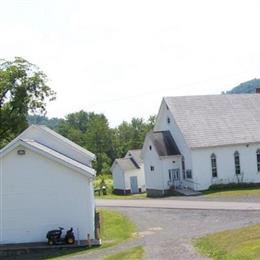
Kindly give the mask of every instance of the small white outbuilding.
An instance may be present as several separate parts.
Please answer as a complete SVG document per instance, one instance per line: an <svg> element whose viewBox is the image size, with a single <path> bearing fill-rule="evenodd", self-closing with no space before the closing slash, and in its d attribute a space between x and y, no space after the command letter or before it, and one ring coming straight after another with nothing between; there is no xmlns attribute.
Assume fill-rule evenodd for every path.
<svg viewBox="0 0 260 260"><path fill-rule="evenodd" d="M87 240L89 235L91 240L95 241L95 207L92 182L95 176L95 171L91 165L91 161L95 159L95 155L72 142L44 126L32 125L0 151L0 197L1 201L0 222L0 244L25 243L39 242L46 241L46 234L48 230L56 229L60 226L66 230L73 226L76 239Z"/></svg>
<svg viewBox="0 0 260 260"><path fill-rule="evenodd" d="M145 192L145 186L144 169L143 162L141 158L141 150L129 150L126 154L124 158L120 158L115 160L112 165L111 170L113 178L113 192L116 194L131 194Z"/></svg>

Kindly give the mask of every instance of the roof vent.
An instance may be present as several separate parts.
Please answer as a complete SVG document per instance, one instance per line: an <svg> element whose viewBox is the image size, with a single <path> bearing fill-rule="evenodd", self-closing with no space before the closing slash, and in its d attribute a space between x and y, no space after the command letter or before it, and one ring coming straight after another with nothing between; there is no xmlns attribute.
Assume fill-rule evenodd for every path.
<svg viewBox="0 0 260 260"><path fill-rule="evenodd" d="M19 149L18 151L17 149L17 154L20 155L25 155L26 153L27 152L23 149Z"/></svg>

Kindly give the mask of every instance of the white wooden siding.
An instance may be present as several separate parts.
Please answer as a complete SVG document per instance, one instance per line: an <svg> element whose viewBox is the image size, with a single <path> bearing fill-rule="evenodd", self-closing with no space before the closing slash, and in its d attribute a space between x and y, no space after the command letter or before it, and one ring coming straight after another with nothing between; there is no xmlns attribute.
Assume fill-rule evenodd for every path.
<svg viewBox="0 0 260 260"><path fill-rule="evenodd" d="M145 182L144 173L143 164L140 169L126 171L125 174L125 183L126 189L130 189L131 191L131 186L130 177L135 176L137 177L138 187L143 193L145 190Z"/></svg>
<svg viewBox="0 0 260 260"><path fill-rule="evenodd" d="M163 175L162 177L163 168L161 162L157 153L149 137L147 135L146 137L143 150L144 162L145 181L146 185L146 189L156 189L160 190L164 186ZM153 166L155 171L151 171L150 167ZM151 145L152 149L150 150L149 148Z"/></svg>
<svg viewBox="0 0 260 260"><path fill-rule="evenodd" d="M46 241L46 234L48 230L55 229L60 226L66 229L73 227L78 238L77 230L78 228L80 239L87 239L87 234L90 234L90 238L94 238L94 198L92 184L90 179L60 164L27 149L25 155L17 155L17 148L9 153L1 159L2 173L2 200L3 202L1 231L2 235L0 243L17 243Z"/></svg>
<svg viewBox="0 0 260 260"><path fill-rule="evenodd" d="M116 163L115 163L112 168L111 171L112 171L113 183L113 188L115 189L126 190L130 190L131 188L130 181L130 177L133 176L137 176L138 184L138 188L140 188L143 193L145 190L145 184L144 169L143 164L142 164L140 169L137 169L125 171Z"/></svg>
<svg viewBox="0 0 260 260"><path fill-rule="evenodd" d="M184 138L179 128L176 124L174 117L169 110L167 110L166 104L164 100L163 100L161 104L159 112L157 118L156 124L154 128L154 131L164 131L169 130L182 155L185 157L185 163L186 169L192 169L192 156L191 151L187 144L186 143ZM170 118L170 123L167 122L167 118Z"/></svg>
<svg viewBox="0 0 260 260"><path fill-rule="evenodd" d="M113 167L112 168L113 185L113 188L116 189L125 190L125 178L123 170L121 169L117 163L114 163Z"/></svg>
<svg viewBox="0 0 260 260"><path fill-rule="evenodd" d="M238 150L240 157L240 162L241 174L240 179L243 175L243 182L253 182L260 183L260 175L257 171L256 151L260 148L260 144L251 144L249 145L238 145L222 147L211 148L197 149L192 151L193 165L193 172L194 180L199 184L197 189L200 190L208 189L211 184L218 183L222 183L237 182L237 178L235 174L234 156L234 152ZM213 152L216 156L217 164L217 170L218 178L212 178L211 165L210 157Z"/></svg>

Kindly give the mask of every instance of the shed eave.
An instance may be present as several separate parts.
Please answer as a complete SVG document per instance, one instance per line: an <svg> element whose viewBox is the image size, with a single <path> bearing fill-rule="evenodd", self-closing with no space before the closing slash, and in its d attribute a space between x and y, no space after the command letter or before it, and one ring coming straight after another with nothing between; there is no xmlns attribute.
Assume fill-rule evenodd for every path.
<svg viewBox="0 0 260 260"><path fill-rule="evenodd" d="M227 144L217 145L213 145L197 146L190 146L190 149L193 150L206 149L211 148L226 147L234 146L245 145L245 146L255 144L259 144L260 146L260 141L258 142L245 142L237 143Z"/></svg>
<svg viewBox="0 0 260 260"><path fill-rule="evenodd" d="M96 172L95 170L85 165L82 166L88 168L88 170L81 169L81 168L71 164L71 163L65 161L60 158L56 157L56 156L45 151L39 149L21 140L17 140L17 141L7 148L8 149L2 150L0 152L0 158L4 157L7 154L16 148L16 147L21 146L26 148L39 154L40 154L45 157L55 161L62 164L63 165L74 170L83 175L91 179L95 178Z"/></svg>

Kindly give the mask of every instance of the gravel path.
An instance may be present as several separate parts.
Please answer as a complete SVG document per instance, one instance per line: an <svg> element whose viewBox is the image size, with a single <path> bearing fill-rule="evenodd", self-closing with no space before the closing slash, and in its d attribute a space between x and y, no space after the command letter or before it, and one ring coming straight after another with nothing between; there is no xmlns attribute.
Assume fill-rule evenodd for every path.
<svg viewBox="0 0 260 260"><path fill-rule="evenodd" d="M128 216L138 226L138 239L128 241L114 247L91 252L86 254L75 257L72 259L100 259L105 256L138 246L144 246L145 252L145 259L164 260L172 259L177 260L201 260L206 258L199 255L193 247L192 242L194 238L219 231L236 228L256 223L260 223L260 200L255 200L252 196L237 200L229 201L224 198L216 198L201 196L197 197L171 197L160 199L136 200L95 200L98 207L110 207Z"/></svg>
<svg viewBox="0 0 260 260"><path fill-rule="evenodd" d="M140 208L122 207L113 207L113 210L116 210L126 215L138 226L138 240L131 240L114 247L92 252L72 258L75 259L100 259L105 256L119 252L140 245L144 246L145 252L145 259L160 260L201 260L206 258L201 256L197 253L192 245L192 239L201 236L219 231L236 228L251 224L260 223L260 216L259 211L205 210L177 209Z"/></svg>
<svg viewBox="0 0 260 260"><path fill-rule="evenodd" d="M158 260L163 259L186 260L193 259L206 259L198 255L191 244L192 239L196 237L215 232L244 226L247 225L260 222L260 216L258 211L229 211L207 210L194 210L172 209L131 208L116 208L121 212L127 215L131 220L137 224L140 236L144 238L145 259L154 259Z"/></svg>
<svg viewBox="0 0 260 260"><path fill-rule="evenodd" d="M193 200L184 200L175 198L177 199L153 199L145 200L141 199L135 200L96 200L96 205L99 207L121 207L152 208L178 209L198 209L219 210L246 210L244 211L253 210L260 210L260 203L250 202L237 202L219 201L215 201L209 200L211 201Z"/></svg>
<svg viewBox="0 0 260 260"><path fill-rule="evenodd" d="M113 247L92 251L88 253L66 258L64 259L81 259L94 260L101 259L106 256L113 254L135 247L140 246L144 246L145 241L144 240L142 237L138 237L140 238L134 240L130 240Z"/></svg>

